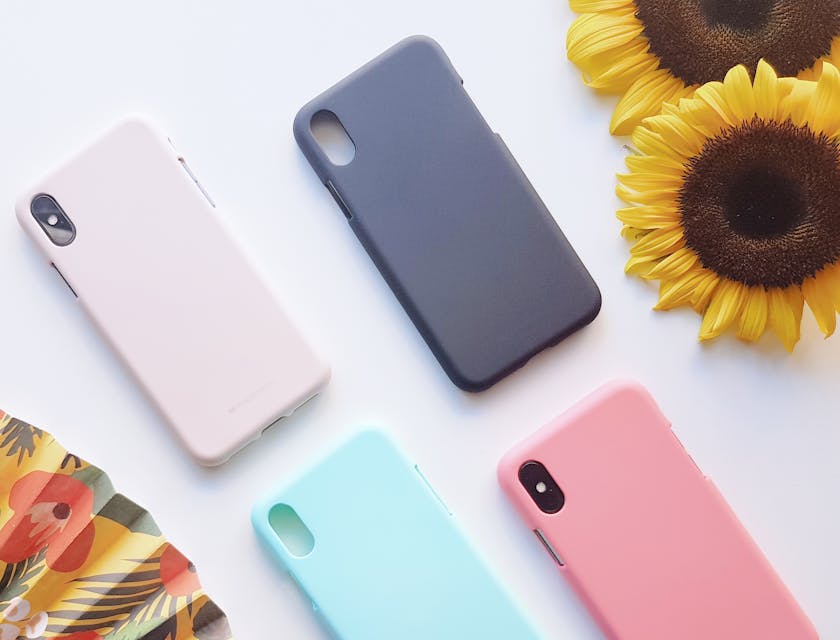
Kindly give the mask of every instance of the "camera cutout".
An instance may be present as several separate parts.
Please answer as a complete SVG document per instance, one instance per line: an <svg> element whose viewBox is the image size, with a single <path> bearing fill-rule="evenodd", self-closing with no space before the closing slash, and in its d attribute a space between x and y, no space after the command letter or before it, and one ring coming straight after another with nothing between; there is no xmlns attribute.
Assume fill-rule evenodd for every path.
<svg viewBox="0 0 840 640"><path fill-rule="evenodd" d="M352 162L356 153L356 146L343 125L335 113L325 110L321 110L314 114L310 122L310 129L314 138L331 163L337 166L346 166Z"/></svg>
<svg viewBox="0 0 840 640"><path fill-rule="evenodd" d="M565 496L562 490L542 463L535 461L529 461L520 467L518 477L520 482L534 501L540 510L548 514L556 514L562 509L565 503Z"/></svg>
<svg viewBox="0 0 840 640"><path fill-rule="evenodd" d="M291 506L281 503L273 506L269 512L268 519L271 527L289 553L296 558L303 558L307 556L314 550L315 542L314 535Z"/></svg>
<svg viewBox="0 0 840 640"><path fill-rule="evenodd" d="M53 244L63 247L72 243L76 236L76 229L73 223L53 197L46 194L41 194L32 199L30 210L33 216Z"/></svg>

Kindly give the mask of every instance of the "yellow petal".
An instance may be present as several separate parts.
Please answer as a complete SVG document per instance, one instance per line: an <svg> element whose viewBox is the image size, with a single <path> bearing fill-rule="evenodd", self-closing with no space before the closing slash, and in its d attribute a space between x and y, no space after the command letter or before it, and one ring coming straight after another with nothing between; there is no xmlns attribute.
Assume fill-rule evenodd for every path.
<svg viewBox="0 0 840 640"><path fill-rule="evenodd" d="M704 270L705 274L703 278L697 282L689 301L693 309L700 314L704 314L714 293L723 280L715 273L709 270Z"/></svg>
<svg viewBox="0 0 840 640"><path fill-rule="evenodd" d="M778 79L774 69L763 59L759 61L756 72L753 92L756 105L756 113L761 117L769 120L777 118L777 111L780 98L778 89L779 89Z"/></svg>
<svg viewBox="0 0 840 640"><path fill-rule="evenodd" d="M724 333L734 322L744 305L746 289L742 284L728 280L723 280L715 291L703 318L699 338L704 341L715 338Z"/></svg>
<svg viewBox="0 0 840 640"><path fill-rule="evenodd" d="M674 252L662 260L646 274L645 278L664 280L672 280L680 277L690 272L696 272L700 269L700 264L698 256L692 249L685 247Z"/></svg>
<svg viewBox="0 0 840 640"><path fill-rule="evenodd" d="M572 10L577 13L583 13L598 12L631 7L635 9L631 0L568 0Z"/></svg>
<svg viewBox="0 0 840 640"><path fill-rule="evenodd" d="M672 227L679 222L679 216L674 207L662 206L639 206L625 208L618 210L616 215L618 219L626 225L642 230L650 230L668 227Z"/></svg>
<svg viewBox="0 0 840 640"><path fill-rule="evenodd" d="M634 127L647 117L660 114L663 103L676 101L692 92L695 87L686 87L683 82L664 69L658 69L644 74L637 79L620 100L613 115L610 127L611 132L616 135L626 135L631 133Z"/></svg>
<svg viewBox="0 0 840 640"><path fill-rule="evenodd" d="M723 90L725 99L734 118L738 121L750 121L756 114L756 101L750 76L745 66L739 65L730 70L725 76Z"/></svg>
<svg viewBox="0 0 840 640"><path fill-rule="evenodd" d="M635 128L632 134L632 138L633 146L639 151L647 156L654 156L667 159L672 160L681 165L685 162L686 157L673 148L670 140L665 139L663 135L652 130L647 125L643 125Z"/></svg>
<svg viewBox="0 0 840 640"><path fill-rule="evenodd" d="M788 351L792 351L800 338L801 328L801 322L804 304L804 300L800 288L795 286L784 289L768 289L768 301L769 323Z"/></svg>
<svg viewBox="0 0 840 640"><path fill-rule="evenodd" d="M684 180L682 176L672 173L646 172L634 172L629 174L619 174L618 177L619 182L630 189L638 191L650 189L671 188L680 188Z"/></svg>
<svg viewBox="0 0 840 640"><path fill-rule="evenodd" d="M635 245L630 249L631 255L636 256L643 256L662 257L670 254L684 246L685 240L681 226L677 225L673 227L654 230L639 239Z"/></svg>
<svg viewBox="0 0 840 640"><path fill-rule="evenodd" d="M647 51L646 43L642 36L643 26L631 10L586 13L575 20L569 29L567 36L567 53L570 60L582 70L585 83L596 88L606 88L610 85L614 90L623 91L632 81L632 76L627 71L641 71L650 67L654 61ZM624 73L617 73L615 66L620 65ZM617 82L616 77L625 77L624 83Z"/></svg>
<svg viewBox="0 0 840 640"><path fill-rule="evenodd" d="M617 196L626 202L642 205L663 206L675 205L679 196L679 189L676 187L653 189L648 189L641 191L631 189L620 183L616 187L616 192Z"/></svg>
<svg viewBox="0 0 840 640"><path fill-rule="evenodd" d="M694 95L695 98L709 107L720 119L725 124L730 127L738 124L740 120L735 114L731 106L728 102L723 82L710 82L697 89ZM689 103L687 107L694 106Z"/></svg>
<svg viewBox="0 0 840 640"><path fill-rule="evenodd" d="M636 275L644 277L644 275L657 263L658 257L649 255L631 255L625 265L624 272L628 275Z"/></svg>
<svg viewBox="0 0 840 640"><path fill-rule="evenodd" d="M682 179L685 170L684 161L672 157L662 156L653 156L634 154L630 154L625 158L625 162L629 170L635 173L660 173Z"/></svg>
<svg viewBox="0 0 840 640"><path fill-rule="evenodd" d="M817 86L815 82L801 81L795 81L789 93L781 102L779 108L779 114L786 114L791 121L798 126L803 126L806 122L808 109Z"/></svg>
<svg viewBox="0 0 840 640"><path fill-rule="evenodd" d="M823 65L823 70L807 108L805 116L812 130L821 131L833 138L840 130L840 73L836 67L828 62Z"/></svg>
<svg viewBox="0 0 840 640"><path fill-rule="evenodd" d="M747 292L745 304L740 316L738 330L738 337L743 340L753 342L758 340L764 332L767 325L768 317L768 303L766 290L762 287L752 287Z"/></svg>
<svg viewBox="0 0 840 640"><path fill-rule="evenodd" d="M661 135L667 142L676 154L685 159L691 158L701 151L707 139L706 135L695 129L684 119L678 116L663 113L663 114L649 118L644 121L644 126Z"/></svg>
<svg viewBox="0 0 840 640"><path fill-rule="evenodd" d="M834 304L830 294L830 286L824 280L823 271L815 277L809 278L804 281L802 285L803 294L808 305L816 318L819 328L827 337L832 335L836 328L836 312Z"/></svg>
<svg viewBox="0 0 840 640"><path fill-rule="evenodd" d="M705 287L711 278L715 283L719 280L717 276L703 269L690 271L673 280L664 280L660 287L659 300L654 310L668 310L691 303L692 298L696 292L698 287Z"/></svg>
<svg viewBox="0 0 840 640"><path fill-rule="evenodd" d="M834 264L825 269L823 281L828 290L836 311L840 314L840 264Z"/></svg>

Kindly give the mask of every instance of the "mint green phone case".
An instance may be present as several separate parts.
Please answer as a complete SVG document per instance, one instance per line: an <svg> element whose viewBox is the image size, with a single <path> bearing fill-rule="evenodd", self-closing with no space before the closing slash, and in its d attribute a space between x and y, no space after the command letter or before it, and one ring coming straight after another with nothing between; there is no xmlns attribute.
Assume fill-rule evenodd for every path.
<svg viewBox="0 0 840 640"><path fill-rule="evenodd" d="M528 640L539 636L461 533L447 509L425 481L418 468L407 462L388 438L378 431L363 431L287 487L271 493L253 508L253 524L264 546L292 575L334 636L347 640L438 640L470 638L516 640ZM291 508L312 534L306 545L284 544L275 529Z"/></svg>

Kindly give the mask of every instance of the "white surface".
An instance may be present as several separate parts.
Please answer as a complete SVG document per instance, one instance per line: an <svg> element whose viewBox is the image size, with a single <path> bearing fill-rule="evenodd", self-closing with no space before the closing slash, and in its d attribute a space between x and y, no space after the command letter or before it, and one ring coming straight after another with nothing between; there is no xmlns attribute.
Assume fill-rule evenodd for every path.
<svg viewBox="0 0 840 640"><path fill-rule="evenodd" d="M0 319L0 407L51 431L67 446L108 470L118 488L150 509L167 535L197 563L205 588L227 612L238 638L324 638L302 596L256 545L248 520L249 506L265 487L289 477L360 424L387 426L415 460L547 638L599 638L599 634L540 546L505 503L495 481L495 462L510 446L611 376L634 376L650 388L696 461L713 478L827 640L840 637L840 429L837 417L839 338L824 343L808 315L802 343L791 357L771 338L752 348L728 338L703 348L694 341L700 320L690 311L654 314L655 289L621 274L628 250L615 219L614 173L622 168L622 142L607 135L611 99L599 99L581 85L564 52L565 31L573 17L563 0L394 3L381 0L294 2L150 0L133 6L111 2L12 2L0 5L0 72L5 87L1 123L0 198L8 204L0 225L2 315ZM450 384L349 229L341 214L294 144L290 127L297 107L405 35L430 34L442 43L489 123L500 132L602 288L605 307L595 323L483 395L464 395ZM325 394L217 471L202 470L189 460L84 317L67 290L18 228L11 208L17 191L124 113L149 113L167 130L218 204L223 216L314 343L333 364L334 379Z"/></svg>

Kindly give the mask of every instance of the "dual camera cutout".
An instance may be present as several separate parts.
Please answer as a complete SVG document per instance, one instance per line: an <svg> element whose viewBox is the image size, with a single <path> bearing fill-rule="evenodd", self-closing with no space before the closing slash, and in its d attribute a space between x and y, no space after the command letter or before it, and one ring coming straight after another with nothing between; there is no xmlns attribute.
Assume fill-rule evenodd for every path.
<svg viewBox="0 0 840 640"><path fill-rule="evenodd" d="M355 157L356 151L356 146L342 123L336 114L327 110L320 110L313 115L310 121L310 130L314 139L332 164L339 166L349 165Z"/></svg>
<svg viewBox="0 0 840 640"><path fill-rule="evenodd" d="M563 507L565 503L565 496L562 490L543 464L532 460L522 465L519 470L518 479L540 510L545 513L551 515L558 513Z"/></svg>
<svg viewBox="0 0 840 640"><path fill-rule="evenodd" d="M30 211L34 218L53 244L63 247L72 243L76 236L76 228L72 221L59 204L53 197L47 194L39 194L33 198L30 204Z"/></svg>
<svg viewBox="0 0 840 640"><path fill-rule="evenodd" d="M315 546L315 538L311 531L292 507L287 504L280 503L273 506L270 510L268 515L269 525L289 553L296 558L303 558L311 554Z"/></svg>

